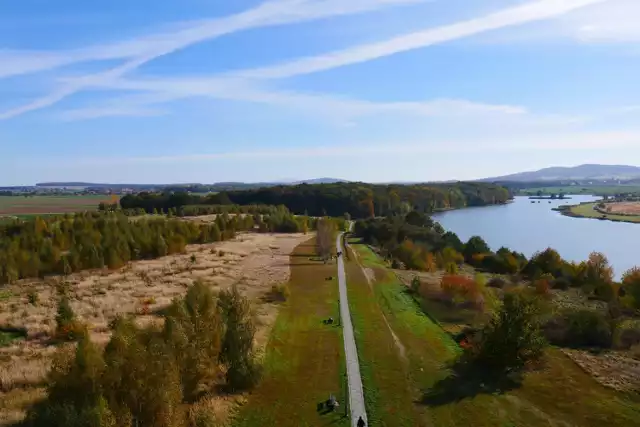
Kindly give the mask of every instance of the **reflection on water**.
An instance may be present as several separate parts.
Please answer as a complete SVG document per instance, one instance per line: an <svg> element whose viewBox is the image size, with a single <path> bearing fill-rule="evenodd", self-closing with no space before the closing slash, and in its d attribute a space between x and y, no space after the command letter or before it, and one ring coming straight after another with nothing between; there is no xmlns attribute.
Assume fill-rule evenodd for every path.
<svg viewBox="0 0 640 427"><path fill-rule="evenodd" d="M434 219L440 222L445 229L455 232L464 241L474 235L478 235L484 238L494 251L503 246L524 253L527 257L548 247L556 249L564 259L575 261L585 260L591 251L599 251L606 255L615 269L618 279L624 271L634 266L640 266L640 224L626 223L567 217L550 209L565 204L575 204L599 199L592 196L571 196L572 200L541 200L534 203L526 197L516 197L515 201L507 205L473 208L445 212L434 215Z"/></svg>

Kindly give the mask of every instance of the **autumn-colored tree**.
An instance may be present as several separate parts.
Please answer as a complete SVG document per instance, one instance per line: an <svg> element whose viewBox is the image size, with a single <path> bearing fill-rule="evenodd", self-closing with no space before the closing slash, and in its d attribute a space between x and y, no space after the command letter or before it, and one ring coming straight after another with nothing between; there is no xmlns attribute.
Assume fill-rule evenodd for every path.
<svg viewBox="0 0 640 427"><path fill-rule="evenodd" d="M227 386L234 391L243 390L253 387L260 378L261 370L259 365L257 365L254 353L254 341L255 329L250 304L247 298L240 294L236 284L230 290L222 291L219 295L218 306L225 325L225 330L222 340L222 348L220 354L220 361L226 365L227 370L226 374Z"/></svg>
<svg viewBox="0 0 640 427"><path fill-rule="evenodd" d="M323 218L318 220L317 225L317 229L316 244L318 253L322 258L326 262L331 256L335 242L334 241L334 237L337 230L334 222L328 218Z"/></svg>
<svg viewBox="0 0 640 427"><path fill-rule="evenodd" d="M623 288L625 292L628 296L626 299L629 301L631 306L636 309L640 309L640 268L634 266L633 268L625 272L622 277L622 282Z"/></svg>
<svg viewBox="0 0 640 427"><path fill-rule="evenodd" d="M530 363L539 360L542 356L546 343L540 328L540 303L534 298L530 297L523 293L507 293L501 308L492 320L482 331L480 341L473 351L472 361L482 366L488 375L506 374L523 369Z"/></svg>

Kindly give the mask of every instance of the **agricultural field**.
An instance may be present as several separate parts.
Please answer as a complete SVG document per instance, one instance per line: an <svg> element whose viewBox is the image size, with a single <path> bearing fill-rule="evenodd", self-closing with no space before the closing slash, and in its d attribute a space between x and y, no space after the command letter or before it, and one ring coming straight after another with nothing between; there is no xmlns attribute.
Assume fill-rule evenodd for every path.
<svg viewBox="0 0 640 427"><path fill-rule="evenodd" d="M0 218L5 217L17 217L21 218L39 215L71 213L80 211L95 210L101 202L110 203L114 203L118 200L117 196L93 195L71 196L37 196L0 196Z"/></svg>
<svg viewBox="0 0 640 427"><path fill-rule="evenodd" d="M640 193L640 186L636 185L601 186L579 186L554 186L544 187L528 188L518 191L517 195L536 196L539 192L543 195L559 194L562 193L566 195L584 195L609 196L622 193Z"/></svg>
<svg viewBox="0 0 640 427"><path fill-rule="evenodd" d="M70 285L70 303L79 320L88 325L92 340L99 344L106 344L110 337L109 323L119 314L133 314L139 325L162 322L161 312L176 297L183 296L194 280L201 280L215 290L225 289L237 283L240 291L252 301L256 319L256 344L259 354L263 353L282 304L271 300L272 286L288 283L291 272L290 254L297 246L311 237L303 234L264 234L242 233L232 240L202 245L189 245L185 254L172 255L157 259L134 262L119 270L91 270L75 273L65 278ZM41 280L26 280L4 287L0 296L0 399L0 425L10 425L24 416L25 409L44 394L45 377L57 347L50 344L49 339L54 329L57 304L56 291L57 278ZM214 396L201 403L226 416L245 396L228 397ZM333 330L331 339L339 340L339 334ZM305 272L301 278L308 279ZM331 354L338 361L338 355Z"/></svg>
<svg viewBox="0 0 640 427"><path fill-rule="evenodd" d="M636 202L626 202L622 203L612 203L606 205L613 207L611 212L604 213L595 209L597 203L587 203L574 206L569 208L569 212L575 216L581 217L625 222L640 223L640 203ZM632 214L637 213L637 215Z"/></svg>
<svg viewBox="0 0 640 427"><path fill-rule="evenodd" d="M360 328L358 345L366 363L372 364L370 384L375 388L375 402L371 402L376 421L373 425L457 426L462 425L487 426L599 426L604 425L635 426L640 413L640 397L603 386L569 355L560 349L552 347L547 350L543 364L527 374L522 383L500 388L487 387L467 378L450 376L449 365L462 350L453 338L462 325L474 324L483 320L450 306L448 310L432 310L431 306L424 306L421 300L398 275L401 271L391 270L365 245L353 244L352 248L363 268L360 273L352 269L348 271L351 286L361 283L365 277L365 291L369 287L371 305L367 310L357 309L364 297L354 307L354 317L361 317ZM419 294L430 295L439 277L421 276L425 291ZM377 356L367 346L368 336L376 333ZM486 315L491 313L492 303L485 303ZM396 370L394 375L385 374Z"/></svg>

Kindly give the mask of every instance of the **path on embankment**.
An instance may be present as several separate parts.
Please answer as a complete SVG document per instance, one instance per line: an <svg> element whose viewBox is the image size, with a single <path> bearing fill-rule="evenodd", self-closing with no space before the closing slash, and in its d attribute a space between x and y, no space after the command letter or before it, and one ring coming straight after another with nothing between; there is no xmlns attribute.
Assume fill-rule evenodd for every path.
<svg viewBox="0 0 640 427"><path fill-rule="evenodd" d="M367 420L361 374L350 311L348 302L346 276L344 266L343 256L339 256L337 260L340 302L340 314L342 323L348 382L349 405L351 418L351 423L353 427L357 426L357 422L360 416L366 423ZM337 252L342 252L347 249L341 246L342 234L339 234L336 241Z"/></svg>

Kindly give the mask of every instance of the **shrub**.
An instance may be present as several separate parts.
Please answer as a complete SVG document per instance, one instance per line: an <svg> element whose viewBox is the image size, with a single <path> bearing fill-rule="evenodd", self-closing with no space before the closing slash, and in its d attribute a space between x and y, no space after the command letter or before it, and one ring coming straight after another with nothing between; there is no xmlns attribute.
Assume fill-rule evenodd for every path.
<svg viewBox="0 0 640 427"><path fill-rule="evenodd" d="M39 300L39 296L36 289L32 287L28 290L27 297L29 304L34 305L34 306L38 304Z"/></svg>
<svg viewBox="0 0 640 427"><path fill-rule="evenodd" d="M488 281L487 286L501 289L505 287L506 286L508 282L503 278L499 277L493 277Z"/></svg>
<svg viewBox="0 0 640 427"><path fill-rule="evenodd" d="M421 284L421 282L418 276L414 276L411 282L410 288L411 290L414 294L418 294L420 290Z"/></svg>
<svg viewBox="0 0 640 427"><path fill-rule="evenodd" d="M612 332L609 323L604 315L594 310L583 309L567 313L566 318L568 328L565 345L579 347L600 347L609 348L612 343Z"/></svg>
<svg viewBox="0 0 640 427"><path fill-rule="evenodd" d="M447 274L451 275L455 275L458 274L458 266L456 263L452 262L447 262L445 266L445 270Z"/></svg>
<svg viewBox="0 0 640 427"><path fill-rule="evenodd" d="M223 257L225 255L225 251L221 250L218 251L218 256L221 257Z"/></svg>
<svg viewBox="0 0 640 427"><path fill-rule="evenodd" d="M535 280L533 286L534 284L536 294L544 298L549 298L551 297L549 280L542 278Z"/></svg>
<svg viewBox="0 0 640 427"><path fill-rule="evenodd" d="M510 293L505 295L503 306L481 333L478 345L471 350L471 357L473 362L477 363L491 373L505 374L523 369L530 363L541 359L546 342L541 331L539 322L540 306L537 300L522 293Z"/></svg>
<svg viewBox="0 0 640 427"><path fill-rule="evenodd" d="M621 349L629 349L635 346L640 345L640 328L631 326L622 326L616 329L614 340L614 347Z"/></svg>
<svg viewBox="0 0 640 427"><path fill-rule="evenodd" d="M290 292L289 288L287 284L280 284L278 285L273 285L271 289L271 295L275 300L282 301L287 301L290 296Z"/></svg>
<svg viewBox="0 0 640 427"><path fill-rule="evenodd" d="M464 256L453 248L451 247L447 247L442 250L442 257L444 261L445 264L448 263L462 264L464 261Z"/></svg>
<svg viewBox="0 0 640 427"><path fill-rule="evenodd" d="M555 279L551 282L551 286L553 289L566 290L571 286L571 284L570 280L565 277L560 277Z"/></svg>
<svg viewBox="0 0 640 427"><path fill-rule="evenodd" d="M475 308L480 309L483 307L484 299L476 281L465 276L457 275L450 275L448 274L443 276L441 283L441 289L443 294L449 302L456 305L466 303L472 304Z"/></svg>

